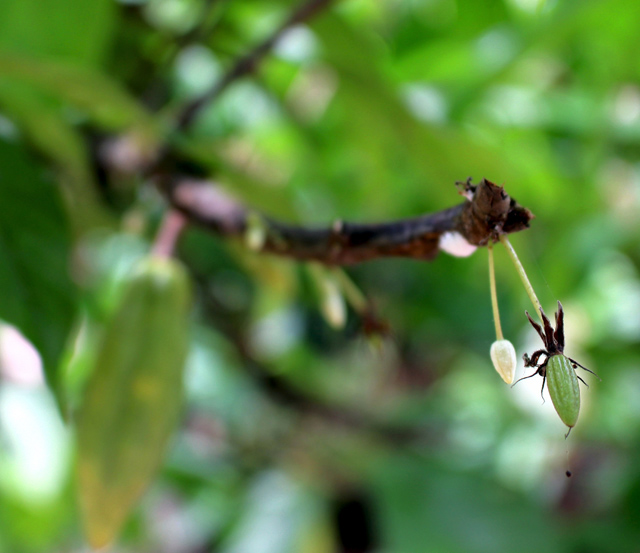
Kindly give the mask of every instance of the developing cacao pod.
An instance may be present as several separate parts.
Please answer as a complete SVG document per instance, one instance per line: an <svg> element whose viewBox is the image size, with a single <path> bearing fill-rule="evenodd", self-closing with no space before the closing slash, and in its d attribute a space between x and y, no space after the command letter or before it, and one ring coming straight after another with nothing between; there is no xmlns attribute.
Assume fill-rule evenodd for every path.
<svg viewBox="0 0 640 553"><path fill-rule="evenodd" d="M580 393L578 380L586 384L582 378L576 374L575 369L579 367L593 374L597 377L596 373L585 367L573 359L564 355L565 340L564 335L564 315L562 304L558 301L558 310L555 315L556 323L555 331L542 309L539 309L544 328L534 321L529 314L525 312L530 322L544 343L544 349L537 350L530 356L525 353L523 359L526 367L536 367L536 372L519 380L539 375L543 377L543 389L545 380L548 380L548 388L554 406L561 419L570 429L564 437L567 437L576 423L579 415L580 405ZM539 361L542 355L547 356L543 363Z"/></svg>
<svg viewBox="0 0 640 553"><path fill-rule="evenodd" d="M546 370L547 386L554 406L563 423L571 429L575 426L578 418L580 407L580 393L578 381L575 371L569 359L561 354L551 356L547 363Z"/></svg>
<svg viewBox="0 0 640 553"><path fill-rule="evenodd" d="M188 346L188 320L191 298L188 276L182 266L174 259L150 258L143 261L132 274L119 306L107 325L77 418L78 460L77 464L79 501L86 535L92 547L101 548L116 539L129 514L151 481L162 461L167 445L179 418L183 392L183 372Z"/></svg>

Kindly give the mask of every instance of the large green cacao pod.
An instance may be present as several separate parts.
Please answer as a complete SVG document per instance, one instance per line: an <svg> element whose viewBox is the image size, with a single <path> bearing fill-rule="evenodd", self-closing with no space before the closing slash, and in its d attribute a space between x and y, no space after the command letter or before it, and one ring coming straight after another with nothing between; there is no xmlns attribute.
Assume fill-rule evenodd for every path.
<svg viewBox="0 0 640 553"><path fill-rule="evenodd" d="M183 393L183 372L188 344L188 320L191 296L188 275L177 261L161 258L149 258L142 262L131 276L119 307L107 326L77 419L78 459L77 463L79 500L88 541L95 549L108 544L117 537L130 512L152 480L162 461L167 445L179 419Z"/></svg>

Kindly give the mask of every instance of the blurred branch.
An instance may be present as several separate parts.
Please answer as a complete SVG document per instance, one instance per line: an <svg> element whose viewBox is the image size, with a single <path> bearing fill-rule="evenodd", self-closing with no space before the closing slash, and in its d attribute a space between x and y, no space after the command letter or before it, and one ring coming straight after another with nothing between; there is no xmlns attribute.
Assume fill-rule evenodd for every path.
<svg viewBox="0 0 640 553"><path fill-rule="evenodd" d="M180 175L166 176L168 145L145 172L158 175L159 185L174 208L184 214L188 220L224 236L245 238L248 246L255 250L305 260L312 260L331 265L347 265L383 257L405 257L426 260L434 259L441 248L455 255L468 255L478 246L482 246L502 235L528 228L533 215L510 198L502 188L485 179L477 186L473 186L470 179L465 183L459 183L466 201L446 210L410 219L376 224L355 224L337 221L330 228L310 228L283 223L249 209L209 181ZM308 0L298 6L274 32L252 50L237 60L221 79L208 90L184 106L176 116L174 130L179 132L187 130L203 108L215 100L235 81L251 73L289 28L307 20L331 4L333 0ZM442 243L442 236L453 239L453 245L448 247Z"/></svg>
<svg viewBox="0 0 640 553"><path fill-rule="evenodd" d="M391 444L400 445L432 439L432 430L424 425L404 425L392 424L382 420L376 420L370 413L347 406L341 405L331 405L311 396L293 386L282 376L275 374L242 352L246 367L253 380L272 401L301 413L313 416L332 424L360 432L367 432Z"/></svg>
<svg viewBox="0 0 640 553"><path fill-rule="evenodd" d="M245 55L239 58L223 77L208 90L183 107L176 117L174 131L184 131L191 125L203 107L214 101L235 81L251 73L288 29L309 19L323 9L329 6L333 0L308 0L295 9L283 23L266 39Z"/></svg>
<svg viewBox="0 0 640 553"><path fill-rule="evenodd" d="M387 421L375 415L375 411L349 405L331 404L289 381L286 375L276 373L256 358L246 340L246 323L235 319L211 294L211 287L207 276L190 267L190 273L198 286L207 319L233 346L241 361L240 365L266 398L275 404L299 414L319 419L329 424L356 432L367 433L390 445L406 445L417 442L432 441L436 438L432 427L424 424L403 424Z"/></svg>
<svg viewBox="0 0 640 553"><path fill-rule="evenodd" d="M190 222L226 237L243 237L251 248L258 251L304 260L312 260L331 265L347 265L384 257L404 257L431 261L442 247L441 237L446 233L454 233L467 249L471 246L483 246L502 235L527 229L533 216L529 210L521 206L505 192L504 188L484 179L475 187L469 178L465 183L458 183L462 195L466 198L464 202L448 209L414 218L375 224L355 224L337 221L330 227L310 228L283 223L249 209L212 182L185 177L168 179L159 184L173 208L181 212Z"/></svg>

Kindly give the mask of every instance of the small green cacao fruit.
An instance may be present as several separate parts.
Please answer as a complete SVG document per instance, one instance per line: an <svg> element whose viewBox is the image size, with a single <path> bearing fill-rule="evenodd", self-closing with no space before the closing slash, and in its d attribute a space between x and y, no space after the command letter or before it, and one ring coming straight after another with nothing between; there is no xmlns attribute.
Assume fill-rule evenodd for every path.
<svg viewBox="0 0 640 553"><path fill-rule="evenodd" d="M183 396L183 372L188 346L188 319L191 301L189 279L183 267L175 260L149 257L138 266L127 283L120 305L107 325L77 418L78 459L77 463L79 500L86 534L91 547L100 548L116 539L130 512L152 480L161 463L170 438L178 421Z"/></svg>
<svg viewBox="0 0 640 553"><path fill-rule="evenodd" d="M490 349L490 356L495 369L504 381L508 384L512 384L514 379L517 362L515 349L512 343L508 340L503 339L501 340L496 340L492 345Z"/></svg>
<svg viewBox="0 0 640 553"><path fill-rule="evenodd" d="M554 406L561 419L570 429L575 426L578 418L580 407L580 393L578 380L571 362L568 358L561 354L556 354L547 361L546 370L547 386Z"/></svg>

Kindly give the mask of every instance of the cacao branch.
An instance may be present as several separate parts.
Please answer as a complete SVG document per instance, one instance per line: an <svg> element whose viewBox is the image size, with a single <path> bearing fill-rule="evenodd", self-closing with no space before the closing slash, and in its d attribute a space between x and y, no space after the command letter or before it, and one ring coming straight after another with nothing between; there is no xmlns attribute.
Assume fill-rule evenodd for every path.
<svg viewBox="0 0 640 553"><path fill-rule="evenodd" d="M160 186L173 208L179 211L192 223L226 237L244 237L257 218L261 237L253 247L263 252L309 261L313 260L330 265L348 265L385 257L401 257L428 260L434 259L440 249L442 235L449 232L458 233L470 246L484 246L491 240L497 240L501 234L508 234L528 228L533 215L529 210L521 206L505 192L504 188L484 179L475 187L470 180L458 184L465 201L445 210L408 219L381 223L365 224L337 221L329 227L311 228L284 223L251 210L210 181L184 177L161 182Z"/></svg>

